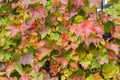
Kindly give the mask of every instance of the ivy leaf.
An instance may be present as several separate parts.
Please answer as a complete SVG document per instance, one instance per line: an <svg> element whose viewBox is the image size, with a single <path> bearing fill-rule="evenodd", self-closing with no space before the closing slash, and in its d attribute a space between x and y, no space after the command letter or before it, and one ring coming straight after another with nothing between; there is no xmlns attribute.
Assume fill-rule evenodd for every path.
<svg viewBox="0 0 120 80"><path fill-rule="evenodd" d="M106 63L103 67L102 71L105 78L105 79L114 78L115 80L116 74L117 70L118 72L118 67L114 65L107 64Z"/></svg>
<svg viewBox="0 0 120 80"><path fill-rule="evenodd" d="M15 37L16 35L19 31L19 28L18 30L17 26L8 25L7 24L6 29L9 29L11 33L10 35L11 37Z"/></svg>
<svg viewBox="0 0 120 80"><path fill-rule="evenodd" d="M94 80L103 80L101 76L100 77L99 73L95 73L94 76Z"/></svg>
<svg viewBox="0 0 120 80"><path fill-rule="evenodd" d="M36 19L37 18L45 18L47 16L46 11L46 9L42 6L38 7L37 9L31 8L28 9L27 12L31 12L32 16L32 18Z"/></svg>
<svg viewBox="0 0 120 80"><path fill-rule="evenodd" d="M7 77L10 77L10 75L15 68L15 64L11 63L10 63L7 65L6 72Z"/></svg>
<svg viewBox="0 0 120 80"><path fill-rule="evenodd" d="M77 36L81 36L81 34L83 34L84 33L83 39L84 37L85 41L90 35L91 33L95 34L96 32L96 30L94 26L93 25L92 21L88 20L85 21L78 25L78 29L76 31Z"/></svg>
<svg viewBox="0 0 120 80"><path fill-rule="evenodd" d="M41 35L41 39L45 38L47 35L48 34L52 31L47 27L40 27L39 34Z"/></svg>
<svg viewBox="0 0 120 80"><path fill-rule="evenodd" d="M85 68L86 70L91 63L91 61L85 58L84 58L80 60L80 64L81 64L83 68L84 66L84 70Z"/></svg>
<svg viewBox="0 0 120 80"><path fill-rule="evenodd" d="M51 40L55 40L55 41L59 40L60 37L58 33L51 33L50 36Z"/></svg>
<svg viewBox="0 0 120 80"><path fill-rule="evenodd" d="M59 0L62 2L60 3L67 4L68 4L68 0Z"/></svg>
<svg viewBox="0 0 120 80"><path fill-rule="evenodd" d="M4 55L4 59L2 60L6 61L10 60L11 56L12 58L11 53L5 52Z"/></svg>
<svg viewBox="0 0 120 80"><path fill-rule="evenodd" d="M75 17L74 23L77 24L78 24L83 21L83 17L80 15L79 15Z"/></svg>
<svg viewBox="0 0 120 80"><path fill-rule="evenodd" d="M21 55L20 62L21 63L24 65L29 64L30 65L34 64L33 63L34 56L31 54L26 54L22 56Z"/></svg>
<svg viewBox="0 0 120 80"><path fill-rule="evenodd" d="M53 57L55 56L51 57L58 62L58 63L62 65L63 68L67 66L69 61L67 61L69 60L63 57Z"/></svg>
<svg viewBox="0 0 120 80"><path fill-rule="evenodd" d="M0 45L1 47L4 46L6 39L4 37L0 37Z"/></svg>
<svg viewBox="0 0 120 80"><path fill-rule="evenodd" d="M100 68L101 66L96 59L94 59L90 62L92 63L90 64L92 69L95 68Z"/></svg>
<svg viewBox="0 0 120 80"><path fill-rule="evenodd" d="M48 73L44 70L42 70L42 72L44 76L44 80L50 80L50 77Z"/></svg>
<svg viewBox="0 0 120 80"><path fill-rule="evenodd" d="M45 41L43 40L42 40L37 43L36 44L37 49L45 45Z"/></svg>
<svg viewBox="0 0 120 80"><path fill-rule="evenodd" d="M107 42L106 41L106 45L107 49L113 50L116 55L118 54L119 50L119 46L116 44L111 43ZM108 44L107 45L107 43L108 43Z"/></svg>
<svg viewBox="0 0 120 80"><path fill-rule="evenodd" d="M118 26L116 27L111 29L112 38L113 37L117 39L120 39L120 26Z"/></svg>
<svg viewBox="0 0 120 80"><path fill-rule="evenodd" d="M98 54L97 59L100 65L101 64L108 63L109 59L108 61L108 56L106 55L99 55Z"/></svg>
<svg viewBox="0 0 120 80"><path fill-rule="evenodd" d="M96 0L98 1L94 0L88 0L91 8L93 6L95 5L97 8L101 8L102 0Z"/></svg>
<svg viewBox="0 0 120 80"><path fill-rule="evenodd" d="M3 63L1 63L0 66L0 72L6 69L6 65ZM2 73L1 74L2 76Z"/></svg>
<svg viewBox="0 0 120 80"><path fill-rule="evenodd" d="M16 62L15 69L21 76L23 73L23 69L21 64L17 63Z"/></svg>
<svg viewBox="0 0 120 80"><path fill-rule="evenodd" d="M73 5L77 8L81 7L79 6L84 6L85 5L84 0L72 0Z"/></svg>
<svg viewBox="0 0 120 80"><path fill-rule="evenodd" d="M46 56L49 55L52 50L51 49L42 47L43 48L41 48L38 50L40 54L39 55L38 57L40 61L42 59Z"/></svg>
<svg viewBox="0 0 120 80"><path fill-rule="evenodd" d="M88 76L86 80L94 80L94 75L89 75L91 76Z"/></svg>
<svg viewBox="0 0 120 80"><path fill-rule="evenodd" d="M110 22L105 22L104 24L104 28L105 32L109 33L111 29L112 26L113 28L114 24Z"/></svg>
<svg viewBox="0 0 120 80"><path fill-rule="evenodd" d="M46 5L46 9L48 10L52 8L53 6L53 0L49 0Z"/></svg>

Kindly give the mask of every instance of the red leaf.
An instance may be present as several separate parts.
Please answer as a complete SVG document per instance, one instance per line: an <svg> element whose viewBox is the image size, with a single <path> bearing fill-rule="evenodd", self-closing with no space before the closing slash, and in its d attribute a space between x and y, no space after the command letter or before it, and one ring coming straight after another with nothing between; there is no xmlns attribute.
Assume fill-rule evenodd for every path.
<svg viewBox="0 0 120 80"><path fill-rule="evenodd" d="M54 0L54 5L55 3L57 7L60 3L60 0Z"/></svg>
<svg viewBox="0 0 120 80"><path fill-rule="evenodd" d="M70 26L70 32L75 33L77 29L78 26L76 24L72 24L74 25Z"/></svg>
<svg viewBox="0 0 120 80"><path fill-rule="evenodd" d="M109 50L108 49L107 54L108 56L113 59L117 59L117 56L113 51Z"/></svg>
<svg viewBox="0 0 120 80"><path fill-rule="evenodd" d="M50 80L50 77L48 73L43 69L42 72L44 75L44 80Z"/></svg>
<svg viewBox="0 0 120 80"><path fill-rule="evenodd" d="M15 37L18 32L19 32L19 28L17 26L13 26L9 25L5 28L8 29L9 29L11 33L10 37L11 35L11 37Z"/></svg>
<svg viewBox="0 0 120 80"><path fill-rule="evenodd" d="M95 38L90 38L85 40L86 45L89 46L92 42L97 48L97 45L100 43L98 42L102 39L99 37L93 37Z"/></svg>
<svg viewBox="0 0 120 80"><path fill-rule="evenodd" d="M84 40L88 38L91 33L95 34L96 32L96 31L95 27L94 27L92 22L89 20L87 20L78 25L77 31L76 32L77 36L82 36L80 35L84 33Z"/></svg>
<svg viewBox="0 0 120 80"><path fill-rule="evenodd" d="M45 45L45 41L43 40L39 41L41 42L36 43L36 45L37 49Z"/></svg>
<svg viewBox="0 0 120 80"><path fill-rule="evenodd" d="M99 11L99 15L103 22L107 22L108 20L107 16L104 14L106 13L100 12Z"/></svg>
<svg viewBox="0 0 120 80"><path fill-rule="evenodd" d="M30 12L31 12L32 16L33 19L40 18L45 18L47 14L46 15L46 11L44 7L42 6L40 6L40 7L36 9L32 8L29 8L25 11Z"/></svg>
<svg viewBox="0 0 120 80"><path fill-rule="evenodd" d="M30 78L29 74L23 74L25 75L21 76L21 80L29 80L29 76Z"/></svg>
<svg viewBox="0 0 120 80"><path fill-rule="evenodd" d="M84 0L72 0L73 5L77 8L81 7L79 6L84 6L85 4L84 5Z"/></svg>
<svg viewBox="0 0 120 80"><path fill-rule="evenodd" d="M15 68L15 65L12 63L11 63L7 65L6 72L7 77L10 77L10 75Z"/></svg>
<svg viewBox="0 0 120 80"><path fill-rule="evenodd" d="M24 35L26 30L30 28L30 25L28 25L24 23L20 26L19 27L19 31Z"/></svg>
<svg viewBox="0 0 120 80"><path fill-rule="evenodd" d="M111 29L112 37L119 39L120 39L120 26L118 26L116 27Z"/></svg>
<svg viewBox="0 0 120 80"><path fill-rule="evenodd" d="M106 44L107 49L113 50L117 56L118 52L119 54L119 46L116 44L110 43L108 46L107 43L108 43L110 42L106 42Z"/></svg>
<svg viewBox="0 0 120 80"><path fill-rule="evenodd" d="M68 0L59 0L62 2L60 3L67 4L68 4Z"/></svg>
<svg viewBox="0 0 120 80"><path fill-rule="evenodd" d="M74 62L75 63L71 63L71 67L75 69L78 69L78 64Z"/></svg>
<svg viewBox="0 0 120 80"><path fill-rule="evenodd" d="M60 7L60 12L63 14L65 14L66 10L66 8L67 7L64 6Z"/></svg>
<svg viewBox="0 0 120 80"><path fill-rule="evenodd" d="M63 41L64 40L68 40L68 37L66 33L62 33L61 37Z"/></svg>
<svg viewBox="0 0 120 80"><path fill-rule="evenodd" d="M40 68L41 67L39 63L35 64L33 68L35 72L38 72Z"/></svg>
<svg viewBox="0 0 120 80"><path fill-rule="evenodd" d="M31 25L30 30L35 30L37 26L37 23L35 22L34 21Z"/></svg>
<svg viewBox="0 0 120 80"><path fill-rule="evenodd" d="M50 65L50 73L52 76L56 76L58 72L58 66L59 66L57 62L51 62Z"/></svg>
<svg viewBox="0 0 120 80"><path fill-rule="evenodd" d="M95 28L98 36L99 36L101 39L104 33L104 27L103 26L99 24L95 24Z"/></svg>

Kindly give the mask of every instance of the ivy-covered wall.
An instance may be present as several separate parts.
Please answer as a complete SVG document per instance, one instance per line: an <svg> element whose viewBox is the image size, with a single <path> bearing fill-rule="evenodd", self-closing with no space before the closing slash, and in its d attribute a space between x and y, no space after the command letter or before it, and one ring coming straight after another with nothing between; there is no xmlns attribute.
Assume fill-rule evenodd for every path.
<svg viewBox="0 0 120 80"><path fill-rule="evenodd" d="M102 10L98 11L97 10L100 6L102 4L102 0L0 0L0 80L120 80L120 54L119 50L120 46L120 3L118 0L117 4L115 0L113 3L113 7L108 8L103 12ZM107 3L111 4L111 0Z"/></svg>

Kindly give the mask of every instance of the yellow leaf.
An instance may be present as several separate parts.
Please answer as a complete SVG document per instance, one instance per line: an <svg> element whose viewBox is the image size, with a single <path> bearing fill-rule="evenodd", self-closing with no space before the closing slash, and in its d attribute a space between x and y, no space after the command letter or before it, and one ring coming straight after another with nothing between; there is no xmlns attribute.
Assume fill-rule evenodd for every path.
<svg viewBox="0 0 120 80"><path fill-rule="evenodd" d="M102 46L100 45L97 46L99 47L97 48L102 49Z"/></svg>
<svg viewBox="0 0 120 80"><path fill-rule="evenodd" d="M5 75L5 72L0 72L0 76Z"/></svg>
<svg viewBox="0 0 120 80"><path fill-rule="evenodd" d="M105 45L105 40L103 39L99 42L103 45Z"/></svg>
<svg viewBox="0 0 120 80"><path fill-rule="evenodd" d="M92 60L93 56L92 53L88 53L90 54L87 54L87 58L90 60Z"/></svg>

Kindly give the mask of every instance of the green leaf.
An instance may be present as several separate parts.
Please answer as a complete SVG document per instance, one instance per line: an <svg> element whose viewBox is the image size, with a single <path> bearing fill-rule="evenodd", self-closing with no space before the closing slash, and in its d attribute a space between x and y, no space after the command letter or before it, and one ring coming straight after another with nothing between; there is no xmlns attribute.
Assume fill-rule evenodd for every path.
<svg viewBox="0 0 120 80"><path fill-rule="evenodd" d="M11 53L6 52L2 54L4 54L4 61L6 61L10 60L11 56Z"/></svg>
<svg viewBox="0 0 120 80"><path fill-rule="evenodd" d="M91 69L96 68L100 68L101 66L96 59L94 59L92 60L90 66L91 64Z"/></svg>
<svg viewBox="0 0 120 80"><path fill-rule="evenodd" d="M45 75L41 74L38 76L38 80L44 80L44 76Z"/></svg>
<svg viewBox="0 0 120 80"><path fill-rule="evenodd" d="M7 49L10 48L10 45L15 45L13 43L13 39L8 39L8 41L7 39L3 49Z"/></svg>
<svg viewBox="0 0 120 80"><path fill-rule="evenodd" d="M116 77L116 72L118 72L118 67L114 65L107 64L106 63L103 67L102 71L105 78L105 79L114 78Z"/></svg>
<svg viewBox="0 0 120 80"><path fill-rule="evenodd" d="M23 69L21 64L17 63L15 67L16 71L21 75L23 74Z"/></svg>
<svg viewBox="0 0 120 80"><path fill-rule="evenodd" d="M94 80L94 75L89 75L91 76L88 76L86 80Z"/></svg>
<svg viewBox="0 0 120 80"><path fill-rule="evenodd" d="M81 24L79 23L83 21L83 17L81 15L77 15L75 18L74 23L77 24Z"/></svg>
<svg viewBox="0 0 120 80"><path fill-rule="evenodd" d="M82 58L80 61L80 63L82 66L82 68L83 66L86 70L88 67L91 63L91 61L86 58Z"/></svg>
<svg viewBox="0 0 120 80"><path fill-rule="evenodd" d="M41 39L44 39L47 35L49 33L46 32L42 34L41 35Z"/></svg>
<svg viewBox="0 0 120 80"><path fill-rule="evenodd" d="M59 33L63 33L65 31L65 27L62 25L61 25L57 27L59 29L57 30Z"/></svg>
<svg viewBox="0 0 120 80"><path fill-rule="evenodd" d="M6 40L3 36L2 39L0 36L0 45L1 47L4 46Z"/></svg>
<svg viewBox="0 0 120 80"><path fill-rule="evenodd" d="M79 69L76 71L76 75L82 77L86 76L85 75L85 72L83 70Z"/></svg>
<svg viewBox="0 0 120 80"><path fill-rule="evenodd" d="M51 33L50 36L51 40L57 40L55 41L59 40L60 36L58 33Z"/></svg>
<svg viewBox="0 0 120 80"><path fill-rule="evenodd" d="M46 8L48 10L52 8L54 4L53 5L53 0L49 0L47 3Z"/></svg>
<svg viewBox="0 0 120 80"><path fill-rule="evenodd" d="M107 22L105 23L104 24L104 29L108 34L110 31L111 27L114 27L114 24L111 22Z"/></svg>

